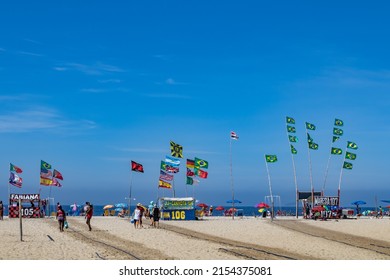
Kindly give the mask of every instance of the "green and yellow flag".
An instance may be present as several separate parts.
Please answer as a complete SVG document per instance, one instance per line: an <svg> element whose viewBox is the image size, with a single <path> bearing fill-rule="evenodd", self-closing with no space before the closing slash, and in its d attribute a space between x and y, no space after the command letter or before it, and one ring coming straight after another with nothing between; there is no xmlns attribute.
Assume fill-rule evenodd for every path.
<svg viewBox="0 0 390 280"><path fill-rule="evenodd" d="M194 157L196 158L194 160L195 164L194 162L194 167L200 169L198 168L203 168L207 169L209 164L208 165L208 161L203 160L199 158Z"/></svg>
<svg viewBox="0 0 390 280"><path fill-rule="evenodd" d="M348 141L347 144L347 148L353 149L357 150L355 149L358 149L358 147L356 143Z"/></svg>
<svg viewBox="0 0 390 280"><path fill-rule="evenodd" d="M172 156L175 157L179 158L183 158L183 147L181 145L174 143L176 142L170 141L171 153Z"/></svg>
<svg viewBox="0 0 390 280"><path fill-rule="evenodd" d="M298 142L298 138L295 136L293 136L289 135L288 137L290 142Z"/></svg>
<svg viewBox="0 0 390 280"><path fill-rule="evenodd" d="M265 155L266 162L272 163L277 161L277 156L275 155Z"/></svg>
<svg viewBox="0 0 390 280"><path fill-rule="evenodd" d="M333 134L338 136L342 136L343 134L343 130L338 128L334 128L333 130Z"/></svg>
<svg viewBox="0 0 390 280"><path fill-rule="evenodd" d="M290 144L291 153L293 154L297 154L297 151L294 146Z"/></svg>
<svg viewBox="0 0 390 280"><path fill-rule="evenodd" d="M333 143L340 139L340 137L338 136L333 136L332 143Z"/></svg>
<svg viewBox="0 0 390 280"><path fill-rule="evenodd" d="M347 151L346 154L345 158L347 159L354 160L356 159L357 155L353 153L351 153Z"/></svg>
<svg viewBox="0 0 390 280"><path fill-rule="evenodd" d="M339 119L335 119L334 125L337 126L343 126L344 125L343 121Z"/></svg>
<svg viewBox="0 0 390 280"><path fill-rule="evenodd" d="M309 148L313 150L318 150L319 145L313 142L312 142L310 143L309 144Z"/></svg>
<svg viewBox="0 0 390 280"><path fill-rule="evenodd" d="M352 169L353 168L353 164L345 161L343 165L343 168L346 169Z"/></svg>
<svg viewBox="0 0 390 280"><path fill-rule="evenodd" d="M48 170L52 168L51 164L48 163L42 160L41 161L41 170L44 169L44 170Z"/></svg>
<svg viewBox="0 0 390 280"><path fill-rule="evenodd" d="M306 122L306 128L310 130L315 130L316 128L317 127L313 124Z"/></svg>
<svg viewBox="0 0 390 280"><path fill-rule="evenodd" d="M286 122L290 124L295 124L295 119L287 116L286 118Z"/></svg>
<svg viewBox="0 0 390 280"><path fill-rule="evenodd" d="M287 125L287 131L290 133L296 133L296 128L292 126Z"/></svg>
<svg viewBox="0 0 390 280"><path fill-rule="evenodd" d="M331 154L337 155L341 155L342 153L342 149L338 148L336 148L332 147L331 150Z"/></svg>

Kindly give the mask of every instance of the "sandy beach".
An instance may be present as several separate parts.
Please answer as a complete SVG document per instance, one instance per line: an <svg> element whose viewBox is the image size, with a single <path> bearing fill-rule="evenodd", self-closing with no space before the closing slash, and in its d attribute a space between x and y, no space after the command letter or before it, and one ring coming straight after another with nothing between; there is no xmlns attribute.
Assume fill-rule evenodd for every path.
<svg viewBox="0 0 390 280"><path fill-rule="evenodd" d="M136 230L127 218L109 217L93 217L92 224L93 230L89 233L83 217L68 217L69 227L65 232L60 232L55 218L33 219L23 219L23 241L20 241L20 228L19 219L10 219L6 217L0 224L0 260L123 260L130 259L153 260L246 260L254 259L273 260L293 259L307 260L390 260L390 218L386 217L382 219L368 218L319 221L290 218L265 219L249 217L231 219L226 217L207 217L198 221L160 221L160 228L151 228L149 219L144 219L144 228Z"/></svg>

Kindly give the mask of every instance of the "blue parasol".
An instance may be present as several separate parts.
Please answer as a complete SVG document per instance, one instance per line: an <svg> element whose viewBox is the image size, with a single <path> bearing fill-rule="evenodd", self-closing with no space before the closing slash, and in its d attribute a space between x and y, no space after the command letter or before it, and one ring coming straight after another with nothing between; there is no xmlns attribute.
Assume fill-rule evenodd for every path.
<svg viewBox="0 0 390 280"><path fill-rule="evenodd" d="M366 202L365 201L357 200L359 201L355 201L350 204L352 204L357 206L360 205L366 204Z"/></svg>

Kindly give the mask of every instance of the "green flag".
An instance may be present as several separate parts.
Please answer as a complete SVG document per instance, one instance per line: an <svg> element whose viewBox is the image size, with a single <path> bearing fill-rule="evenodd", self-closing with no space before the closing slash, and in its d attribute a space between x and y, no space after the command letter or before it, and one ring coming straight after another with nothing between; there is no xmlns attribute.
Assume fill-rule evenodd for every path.
<svg viewBox="0 0 390 280"><path fill-rule="evenodd" d="M196 158L195 156L194 160L194 164L195 168L203 168L207 169L209 164L208 165L208 161L203 160L199 158Z"/></svg>
<svg viewBox="0 0 390 280"><path fill-rule="evenodd" d="M294 146L290 144L291 153L293 154L297 154L297 151Z"/></svg>
<svg viewBox="0 0 390 280"><path fill-rule="evenodd" d="M290 124L295 124L295 119L290 117L286 117L286 122Z"/></svg>
<svg viewBox="0 0 390 280"><path fill-rule="evenodd" d="M307 135L307 139L308 143L313 143L313 140L310 136L308 132Z"/></svg>
<svg viewBox="0 0 390 280"><path fill-rule="evenodd" d="M343 126L344 125L343 121L339 119L335 119L334 125L337 126Z"/></svg>
<svg viewBox="0 0 390 280"><path fill-rule="evenodd" d="M186 184L189 185L193 185L194 181L193 178L189 177L185 177L188 178L186 180Z"/></svg>
<svg viewBox="0 0 390 280"><path fill-rule="evenodd" d="M309 148L314 150L318 150L319 145L313 142L311 143L309 143Z"/></svg>
<svg viewBox="0 0 390 280"><path fill-rule="evenodd" d="M277 161L277 156L275 155L265 155L266 162L272 163Z"/></svg>
<svg viewBox="0 0 390 280"><path fill-rule="evenodd" d="M356 143L348 141L347 144L347 148L353 149L357 150L355 149L358 149L358 147Z"/></svg>
<svg viewBox="0 0 390 280"><path fill-rule="evenodd" d="M293 136L289 135L288 137L290 142L298 142L298 138L295 136Z"/></svg>
<svg viewBox="0 0 390 280"><path fill-rule="evenodd" d="M331 150L331 154L337 155L341 155L342 153L342 149L338 148L336 148L332 147Z"/></svg>
<svg viewBox="0 0 390 280"><path fill-rule="evenodd" d="M333 130L333 134L335 135L342 136L343 134L343 130L338 128L334 128Z"/></svg>
<svg viewBox="0 0 390 280"><path fill-rule="evenodd" d="M296 133L296 128L292 126L287 125L287 131L290 133Z"/></svg>
<svg viewBox="0 0 390 280"><path fill-rule="evenodd" d="M338 136L333 136L332 143L333 143L340 139L340 137Z"/></svg>
<svg viewBox="0 0 390 280"><path fill-rule="evenodd" d="M44 170L48 170L52 168L51 164L48 163L42 160L41 161L41 171L42 169Z"/></svg>
<svg viewBox="0 0 390 280"><path fill-rule="evenodd" d="M313 124L306 122L306 128L310 130L315 130L316 128L317 127Z"/></svg>
<svg viewBox="0 0 390 280"><path fill-rule="evenodd" d="M356 154L352 153L351 153L347 151L346 154L345 158L352 160L355 160L357 156Z"/></svg>
<svg viewBox="0 0 390 280"><path fill-rule="evenodd" d="M343 168L348 169L352 169L353 165L354 164L344 161Z"/></svg>

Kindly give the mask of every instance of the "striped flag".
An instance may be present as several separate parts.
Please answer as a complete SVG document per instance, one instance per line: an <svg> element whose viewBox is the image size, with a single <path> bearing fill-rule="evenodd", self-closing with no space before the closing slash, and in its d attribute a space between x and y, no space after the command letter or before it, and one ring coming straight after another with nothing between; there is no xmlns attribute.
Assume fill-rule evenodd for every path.
<svg viewBox="0 0 390 280"><path fill-rule="evenodd" d="M235 132L231 131L230 135L231 139L236 140L240 139L239 138L237 134Z"/></svg>
<svg viewBox="0 0 390 280"><path fill-rule="evenodd" d="M172 181L174 177L174 175L171 175L166 172L165 172L162 170L160 170L160 175L159 179L168 181Z"/></svg>

